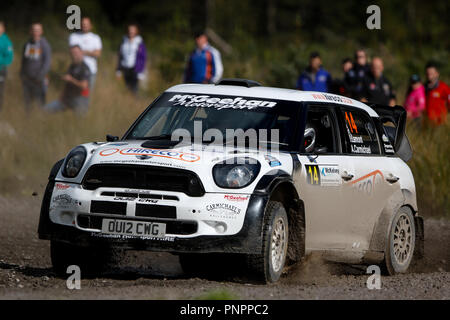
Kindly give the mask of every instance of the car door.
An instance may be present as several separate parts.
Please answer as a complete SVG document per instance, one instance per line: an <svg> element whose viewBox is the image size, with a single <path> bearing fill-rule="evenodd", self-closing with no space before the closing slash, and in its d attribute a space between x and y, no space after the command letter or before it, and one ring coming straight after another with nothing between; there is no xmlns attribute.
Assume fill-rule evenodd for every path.
<svg viewBox="0 0 450 320"><path fill-rule="evenodd" d="M346 227L343 234L347 238L346 249L357 251L363 251L368 249L375 224L390 196L399 189L399 185L396 181L388 158L382 153L379 136L373 120L365 110L342 106L338 115L338 120L342 133L343 151L350 169L348 170L349 178L343 183L342 194L343 199L346 203L343 218L346 222Z"/></svg>
<svg viewBox="0 0 450 320"><path fill-rule="evenodd" d="M293 178L305 206L306 232L306 250L344 249L347 241L343 236L345 229L345 223L342 219L346 206L342 193L343 180L341 174L347 170L352 170L351 165L347 158L342 157L340 138L334 105L308 105L305 133L314 130L314 148L310 149L311 136L305 137L306 147L298 156L302 167Z"/></svg>

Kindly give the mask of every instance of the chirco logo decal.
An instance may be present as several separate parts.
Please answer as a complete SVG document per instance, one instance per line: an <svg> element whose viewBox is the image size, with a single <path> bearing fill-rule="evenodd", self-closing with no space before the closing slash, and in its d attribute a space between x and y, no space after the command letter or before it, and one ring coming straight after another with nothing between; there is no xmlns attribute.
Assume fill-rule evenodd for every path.
<svg viewBox="0 0 450 320"><path fill-rule="evenodd" d="M195 154L164 150L157 149L143 148L125 148L121 149L117 148L110 148L108 149L102 150L99 154L104 157L113 155L118 154L122 155L139 156L160 157L183 161L188 162L197 162L201 157Z"/></svg>

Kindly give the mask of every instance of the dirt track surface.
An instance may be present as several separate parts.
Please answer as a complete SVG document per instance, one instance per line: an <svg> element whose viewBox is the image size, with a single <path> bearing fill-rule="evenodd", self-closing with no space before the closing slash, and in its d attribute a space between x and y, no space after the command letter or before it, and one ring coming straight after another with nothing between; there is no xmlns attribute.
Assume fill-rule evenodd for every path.
<svg viewBox="0 0 450 320"><path fill-rule="evenodd" d="M366 283L368 277L363 270L347 266L325 264L318 256L310 256L302 263L293 267L277 284L265 285L252 284L244 278L233 277L208 279L188 278L182 273L177 257L169 254L136 252L127 252L124 265L120 265L102 278L86 279L81 280L81 290L67 290L65 279L57 278L52 271L49 254L49 242L37 239L37 228L41 197L7 199L0 197L0 299L188 299L197 298L218 290L224 291L239 299L450 299L450 220L425 219L426 240L425 245L426 258L415 264L410 273L391 277L382 277L382 286L380 290L367 290Z"/></svg>

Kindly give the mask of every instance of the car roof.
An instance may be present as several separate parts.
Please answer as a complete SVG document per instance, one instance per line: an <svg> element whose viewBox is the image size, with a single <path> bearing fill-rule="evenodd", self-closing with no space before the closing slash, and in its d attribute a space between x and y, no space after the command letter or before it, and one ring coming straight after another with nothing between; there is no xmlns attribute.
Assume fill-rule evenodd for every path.
<svg viewBox="0 0 450 320"><path fill-rule="evenodd" d="M243 86L227 85L201 84L183 84L179 85L176 85L166 90L166 92L195 93L213 95L225 95L262 98L303 102L329 102L359 108L364 110L372 117L378 117L378 114L371 108L365 104L356 100L350 98L328 93L309 91L305 91L271 87L257 86L248 88Z"/></svg>

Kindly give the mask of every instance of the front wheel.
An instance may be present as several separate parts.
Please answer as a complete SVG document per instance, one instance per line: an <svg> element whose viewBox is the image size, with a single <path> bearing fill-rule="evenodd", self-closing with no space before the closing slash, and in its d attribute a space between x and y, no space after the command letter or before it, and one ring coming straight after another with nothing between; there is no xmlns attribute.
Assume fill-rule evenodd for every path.
<svg viewBox="0 0 450 320"><path fill-rule="evenodd" d="M284 269L287 254L289 233L287 213L284 207L280 202L270 201L267 206L264 219L263 232L263 246L261 254L253 254L247 256L247 263L250 270L259 280L265 283L278 281Z"/></svg>
<svg viewBox="0 0 450 320"><path fill-rule="evenodd" d="M409 208L401 207L394 217L389 232L385 252L385 259L384 263L385 271L388 275L393 275L397 273L402 273L406 272L411 262L414 253L416 233L413 214Z"/></svg>

